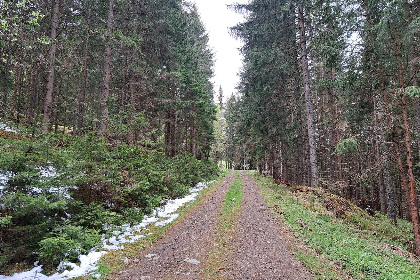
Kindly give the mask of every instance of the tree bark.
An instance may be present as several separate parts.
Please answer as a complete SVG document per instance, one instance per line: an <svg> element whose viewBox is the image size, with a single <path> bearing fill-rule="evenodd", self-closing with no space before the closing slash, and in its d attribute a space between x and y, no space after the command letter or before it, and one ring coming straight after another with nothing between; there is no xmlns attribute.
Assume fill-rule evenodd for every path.
<svg viewBox="0 0 420 280"><path fill-rule="evenodd" d="M416 249L415 254L420 257L420 233L419 216L416 190L414 173L413 172L413 159L412 155L411 142L410 129L408 119L407 104L405 94L405 86L403 74L403 70L401 58L401 54L399 38L396 30L394 31L395 41L395 55L397 60L398 70L398 78L400 89L400 98L403 118L405 147L406 149L406 160L408 179L408 185L405 191L407 199L409 206L415 241Z"/></svg>
<svg viewBox="0 0 420 280"><path fill-rule="evenodd" d="M406 197L409 198L409 188L405 171L404 165L402 160L400 148L398 143L398 139L394 138L397 136L393 135L391 139L394 152L396 157L397 163L399 170L401 181L404 191ZM379 79L380 77L382 95L384 103L385 109L385 113L387 120L387 124L389 128L393 128L393 122L391 117L391 113L389 110L389 103L385 87L384 75L383 75L381 67L378 67ZM389 160L387 158L388 155L384 155L386 156L385 160Z"/></svg>
<svg viewBox="0 0 420 280"><path fill-rule="evenodd" d="M416 109L416 113L417 129L417 135L420 135L420 98L416 98L415 105ZM417 137L417 141L418 155L419 160L420 158L420 137Z"/></svg>
<svg viewBox="0 0 420 280"><path fill-rule="evenodd" d="M271 152L273 172L273 178L276 184L280 184L280 180L279 165L279 154L277 149L277 145L275 139L271 139L271 143L272 149L271 147L272 152Z"/></svg>
<svg viewBox="0 0 420 280"><path fill-rule="evenodd" d="M2 106L2 111L1 116L2 114L3 119L6 119L7 113L7 106L9 91L9 80L10 72L11 60L11 56L9 52L7 55L6 70L5 68L4 85L3 95Z"/></svg>
<svg viewBox="0 0 420 280"><path fill-rule="evenodd" d="M174 112L173 112L171 108L169 108L166 113L165 134L166 155L169 157L174 157L176 154L175 132L176 126L176 116Z"/></svg>
<svg viewBox="0 0 420 280"><path fill-rule="evenodd" d="M49 132L50 126L50 121L52 110L53 94L54 90L55 70L55 62L57 45L56 41L58 24L59 24L59 12L60 0L56 0L53 7L51 23L51 33L50 38L51 42L51 46L49 54L49 68L48 72L46 93L44 101L43 111L43 115L41 131L43 133Z"/></svg>
<svg viewBox="0 0 420 280"><path fill-rule="evenodd" d="M340 167L339 162L341 162L341 156L331 156L335 148L339 141L339 128L338 130L339 115L337 106L337 99L335 90L332 86L328 86L328 106L330 110L330 115L331 119L330 126L330 142L331 140L329 154L331 158L331 167L332 173L331 173L333 181L337 180L341 180L340 175ZM328 77L331 82L335 80L334 74L332 68L328 68Z"/></svg>
<svg viewBox="0 0 420 280"><path fill-rule="evenodd" d="M380 166L384 165L382 161L383 157L381 151L381 143L386 145L385 140L385 135L383 127L380 123L380 119L378 115L378 111L382 111L383 107L380 102L376 102L374 97L374 120L375 118L374 127L374 132L376 135L375 148L376 160L378 165ZM386 180L385 181L384 170L386 168L390 168L387 163L382 169L378 177L379 193L378 198L379 196L379 208L382 213L387 213L386 188L384 187ZM382 153L390 153L386 146L387 151ZM388 161L389 159L384 160ZM389 176L389 171L388 174Z"/></svg>
<svg viewBox="0 0 420 280"><path fill-rule="evenodd" d="M191 132L190 138L191 138L190 150L191 154L195 157L197 157L197 149L196 132L196 120L194 119L192 123Z"/></svg>
<svg viewBox="0 0 420 280"><path fill-rule="evenodd" d="M306 112L306 120L308 135L309 152L310 170L310 184L312 187L316 187L318 182L318 176L317 159L315 137L314 115L313 111L312 98L312 94L310 84L310 74L308 64L308 59L306 41L306 35L304 14L304 10L303 5L299 5L298 10L298 24L300 32L301 61L302 72L304 85Z"/></svg>
<svg viewBox="0 0 420 280"><path fill-rule="evenodd" d="M289 183L289 178L288 165L288 161L286 157L284 155L283 151L287 151L288 150L288 146L283 141L280 146L281 148L282 154L283 152L281 159L281 167L282 183L286 184L287 186Z"/></svg>
<svg viewBox="0 0 420 280"><path fill-rule="evenodd" d="M136 112L136 108L135 103L136 105L135 98L135 80L134 73L132 73L130 79L129 85L130 95L130 103L131 101L130 110L130 126L131 128L129 134L129 144L134 145L137 139L136 138L136 132L137 128L134 127L135 118Z"/></svg>
<svg viewBox="0 0 420 280"><path fill-rule="evenodd" d="M35 107L37 95L37 91L39 86L39 81L37 78L37 72L39 71L38 66L35 62L32 66L31 70L30 79L30 93L28 97L27 105L26 110L26 118L28 123L31 124L33 123L33 120L35 116L34 111L35 111Z"/></svg>
<svg viewBox="0 0 420 280"><path fill-rule="evenodd" d="M83 63L83 73L81 86L78 97L78 104L76 112L74 128L74 133L79 134L83 130L84 114L86 94L88 74L88 68L89 46L90 35L91 23L91 12L89 8L87 18L87 30L85 38L84 54Z"/></svg>
<svg viewBox="0 0 420 280"><path fill-rule="evenodd" d="M107 102L109 97L111 76L111 38L113 30L113 22L114 18L113 11L113 4L114 0L109 0L109 6L107 24L106 46L105 51L104 73L104 77L103 86L99 98L99 104L100 108L99 117L98 131L104 134L108 129L108 106Z"/></svg>
<svg viewBox="0 0 420 280"><path fill-rule="evenodd" d="M420 98L416 98L415 101L416 122L416 125L417 135L420 135ZM416 70L414 66L412 66L412 72L414 76L413 81L413 86L419 86L418 81ZM420 160L420 137L417 137L417 141L418 157Z"/></svg>
<svg viewBox="0 0 420 280"><path fill-rule="evenodd" d="M387 200L387 211L388 217L392 222L395 226L397 223L397 219L395 203L396 197L395 193L395 189L392 178L390 172L390 163L388 159L389 155L389 153L387 143L384 143L385 162L384 163L383 172L385 188Z"/></svg>
<svg viewBox="0 0 420 280"><path fill-rule="evenodd" d="M409 127L408 117L407 104L404 90L405 88L403 76L403 71L401 59L401 53L399 43L398 36L399 35L395 34L395 46L396 54L398 62L398 78L400 86L400 94L402 111L403 115L404 131L404 136L406 151L406 159L410 197L406 200L410 203L411 221L412 219L416 248L416 255L420 257L420 232L419 215L417 199L416 188L415 183L416 185L413 169L413 159L411 146L410 125Z"/></svg>

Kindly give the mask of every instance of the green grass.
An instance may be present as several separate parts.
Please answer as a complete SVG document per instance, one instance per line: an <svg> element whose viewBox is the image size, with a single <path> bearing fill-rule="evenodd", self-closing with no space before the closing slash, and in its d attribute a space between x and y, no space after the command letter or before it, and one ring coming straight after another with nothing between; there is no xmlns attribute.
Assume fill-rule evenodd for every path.
<svg viewBox="0 0 420 280"><path fill-rule="evenodd" d="M203 270L204 275L203 276L204 279L224 279L222 271L224 270L227 264L224 261L231 248L231 240L236 230L236 226L239 216L241 208L243 194L241 177L238 171L235 171L235 180L225 196L224 203L221 209L218 224L218 231L215 244L212 251L210 252Z"/></svg>
<svg viewBox="0 0 420 280"><path fill-rule="evenodd" d="M420 279L420 263L410 252L410 245L413 241L411 226L407 221L399 220L397 226L393 226L385 216L378 214L374 217L369 216L363 211L352 205L352 210L347 212L344 219L336 217L336 213L326 210L326 202L337 198L318 189L305 188L304 192L293 192L290 188L275 185L271 179L255 176L260 186L266 202L271 209L287 224L295 236L302 240L305 245L298 248L298 257L317 275L317 279L349 279L344 275L348 274L355 279L396 280L411 280ZM304 227L299 223L298 219L304 222L311 230Z"/></svg>

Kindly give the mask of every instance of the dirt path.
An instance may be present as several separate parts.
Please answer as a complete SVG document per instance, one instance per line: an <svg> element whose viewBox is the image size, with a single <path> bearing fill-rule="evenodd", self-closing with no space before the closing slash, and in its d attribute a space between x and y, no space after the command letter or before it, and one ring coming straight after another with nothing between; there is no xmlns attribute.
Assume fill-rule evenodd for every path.
<svg viewBox="0 0 420 280"><path fill-rule="evenodd" d="M239 280L246 279L264 280L273 279L285 279L296 280L311 279L311 274L295 258L289 251L289 246L286 237L282 236L279 223L264 203L257 186L250 176L242 173L243 191L244 191L242 207L235 236L233 238L232 251L226 258L226 268L222 274L223 278ZM163 238L146 251L140 252L135 262L131 263L125 270L109 277L112 279L134 279L138 280L169 279L201 279L199 275L216 238L219 213L226 193L232 184L234 177L232 172L214 193L186 216L184 221L171 228Z"/></svg>
<svg viewBox="0 0 420 280"><path fill-rule="evenodd" d="M238 223L238 229L236 234L233 239L233 251L229 259L231 262L226 273L226 279L289 279L293 280L308 279L312 279L311 275L304 267L289 251L290 247L287 240L280 231L280 224L265 204L261 196L258 188L255 182L248 174L241 173L244 193L241 214Z"/></svg>
<svg viewBox="0 0 420 280"><path fill-rule="evenodd" d="M199 273L208 251L215 238L219 213L226 193L234 180L233 171L212 195L186 216L184 221L171 228L163 238L146 251L141 252L136 261L119 274L110 276L111 279L134 279L138 280L167 279L198 279Z"/></svg>

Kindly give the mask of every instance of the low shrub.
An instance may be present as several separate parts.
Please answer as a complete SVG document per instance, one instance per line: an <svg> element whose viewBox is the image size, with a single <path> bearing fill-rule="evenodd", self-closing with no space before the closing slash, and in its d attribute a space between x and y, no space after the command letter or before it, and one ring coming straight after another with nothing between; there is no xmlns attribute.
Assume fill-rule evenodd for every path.
<svg viewBox="0 0 420 280"><path fill-rule="evenodd" d="M38 256L41 262L51 268L62 261L76 261L78 254L87 252L98 242L98 236L115 225L133 222L140 222L144 215L149 213L164 200L185 195L189 189L200 181L208 180L218 173L217 165L209 161L199 160L187 153L170 158L161 152L128 145L111 145L94 133L89 133L84 136L74 136L51 133L34 137L0 138L0 173L9 175L6 184L0 187L0 275L9 265L26 262L30 267Z"/></svg>
<svg viewBox="0 0 420 280"><path fill-rule="evenodd" d="M78 260L78 256L82 254L87 254L91 249L100 244L101 236L97 230L91 229L86 229L80 226L65 225L55 229L50 235L50 237L45 238L39 242L39 257L42 262L52 268L59 264L62 261L69 261L74 262Z"/></svg>

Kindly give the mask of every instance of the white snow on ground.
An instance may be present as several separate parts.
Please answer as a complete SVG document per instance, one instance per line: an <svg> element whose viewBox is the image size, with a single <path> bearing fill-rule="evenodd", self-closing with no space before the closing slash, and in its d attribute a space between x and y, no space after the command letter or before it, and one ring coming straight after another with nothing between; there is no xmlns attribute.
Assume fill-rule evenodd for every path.
<svg viewBox="0 0 420 280"><path fill-rule="evenodd" d="M0 172L0 191L3 190L7 183L10 178L14 176L13 172L7 171L3 172Z"/></svg>
<svg viewBox="0 0 420 280"><path fill-rule="evenodd" d="M55 168L52 166L48 166L44 167L42 166L38 168L39 172L41 178L46 178L44 179L52 178L56 176L57 176L57 172ZM9 171L0 171L0 192L5 187L9 179L13 177L15 175L13 172ZM33 190L40 193L42 190L38 188L33 188ZM58 189L56 188L51 188L54 189Z"/></svg>
<svg viewBox="0 0 420 280"><path fill-rule="evenodd" d="M131 243L146 236L139 233L148 229L145 227L153 223L157 226L163 226L170 223L175 220L178 216L175 211L185 204L194 200L201 190L209 186L212 182L208 183L200 183L191 189L190 193L185 197L167 201L166 205L158 208L149 216L144 216L143 221L139 224L131 226L127 224L119 227L113 231L112 237L108 238L103 237L102 251L93 251L86 255L79 256L80 265L73 263L64 262L59 265L58 270L63 272L47 276L42 273L42 265L34 264L35 266L32 270L21 273L17 273L11 276L4 276L0 275L0 280L64 280L86 275L97 269L97 263L100 258L110 250L122 249L124 243ZM95 278L99 278L100 274L91 274ZM164 221L159 219L165 218Z"/></svg>
<svg viewBox="0 0 420 280"><path fill-rule="evenodd" d="M32 193L36 194L40 194L44 192L55 193L61 197L66 198L70 198L69 191L71 189L76 189L76 186L51 186L47 188L41 188L32 186L28 186L31 190ZM54 166L50 165L46 166L42 166L38 167L39 175L42 181L46 183L50 180L54 180L56 178L60 175L57 171ZM8 181L11 178L16 174L12 172L8 171L0 171L0 192L5 188Z"/></svg>
<svg viewBox="0 0 420 280"><path fill-rule="evenodd" d="M18 133L17 131L7 126L7 124L0 122L0 130L5 130L3 131L9 132Z"/></svg>
<svg viewBox="0 0 420 280"><path fill-rule="evenodd" d="M43 178L49 178L57 176L57 172L54 166L42 166L38 168L38 169L40 173L40 177Z"/></svg>

